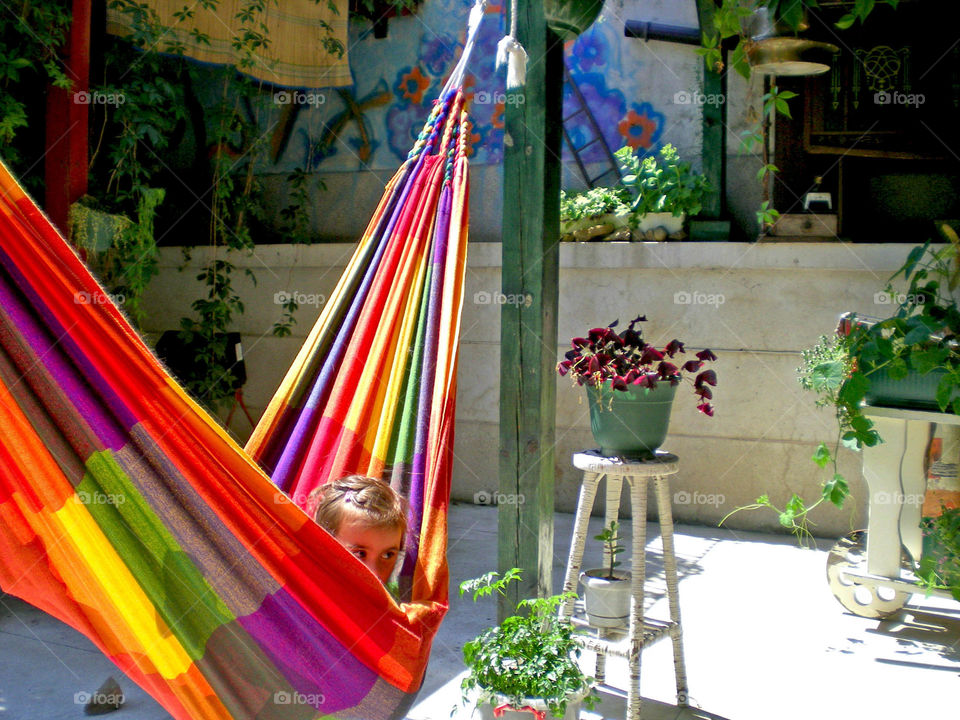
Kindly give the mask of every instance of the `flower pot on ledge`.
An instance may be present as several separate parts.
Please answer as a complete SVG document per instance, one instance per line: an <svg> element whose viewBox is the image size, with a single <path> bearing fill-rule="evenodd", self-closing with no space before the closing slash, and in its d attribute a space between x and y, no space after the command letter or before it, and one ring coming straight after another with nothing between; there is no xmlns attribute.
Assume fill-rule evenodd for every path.
<svg viewBox="0 0 960 720"><path fill-rule="evenodd" d="M591 430L602 454L608 456L651 457L665 440L677 387L665 382L658 383L654 389L634 386L625 391L613 390L609 382L598 388L586 386L591 422Z"/></svg>

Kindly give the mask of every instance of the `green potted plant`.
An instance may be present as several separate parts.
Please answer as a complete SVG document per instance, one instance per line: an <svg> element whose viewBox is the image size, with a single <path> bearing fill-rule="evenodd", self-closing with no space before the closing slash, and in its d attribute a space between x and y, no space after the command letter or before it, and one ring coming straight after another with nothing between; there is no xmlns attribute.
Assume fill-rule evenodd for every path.
<svg viewBox="0 0 960 720"><path fill-rule="evenodd" d="M638 232L646 232L662 226L668 236L681 232L686 217L697 215L702 208L703 197L711 188L705 176L692 171L690 163L681 162L676 147L666 143L657 154L646 155L641 160L629 145L619 149L615 154L621 169L623 185L632 191L633 197L630 207L632 225Z"/></svg>
<svg viewBox="0 0 960 720"><path fill-rule="evenodd" d="M841 447L857 450L875 445L883 440L864 411L865 404L932 410L960 415L960 308L952 292L960 285L960 240L948 225L940 229L951 243L935 249L929 242L914 248L877 298L886 298L893 310L888 317L872 321L849 313L843 316L833 338L822 337L816 346L802 352L803 364L798 370L800 386L817 393L817 405L833 408L837 430L834 440L821 442L812 458L819 467L833 470L821 485L821 496L809 504L795 492L781 509L764 494L753 504L734 511L764 507L778 512L780 524L800 535L809 535L809 513L825 501L841 508L849 494L847 479L839 472L837 455ZM906 293L894 294L893 282L906 282Z"/></svg>
<svg viewBox="0 0 960 720"><path fill-rule="evenodd" d="M581 703L591 709L598 698L592 691L593 679L583 673L576 661L581 651L575 640L573 624L557 618L557 608L573 594L522 600L517 606L517 614L504 619L500 625L485 630L478 636L464 645L463 656L469 673L462 682L463 702L477 707L485 720L496 717L508 720L524 720L532 710L541 717L576 720ZM473 600L496 593L503 595L505 586L520 577L520 569L513 568L500 577L495 571L460 584L459 594L472 593Z"/></svg>
<svg viewBox="0 0 960 720"><path fill-rule="evenodd" d="M591 626L603 628L622 627L628 623L631 606L631 572L615 570L621 564L615 557L624 551L618 537L618 522L614 520L593 538L602 543L607 561L604 567L585 570L580 576L580 581L584 588L584 602L588 620Z"/></svg>
<svg viewBox="0 0 960 720"><path fill-rule="evenodd" d="M922 585L929 588L949 590L953 597L960 602L960 507L947 507L941 504L940 515L923 518L923 554L917 574Z"/></svg>
<svg viewBox="0 0 960 720"><path fill-rule="evenodd" d="M615 240L632 240L629 224L631 216L629 191L621 186L609 187L599 186L586 191L569 194L561 190L560 201L560 224L561 240L586 241L596 238Z"/></svg>
<svg viewBox="0 0 960 720"><path fill-rule="evenodd" d="M695 353L695 358L682 362L678 356L685 354L684 344L675 339L660 350L644 340L640 323L647 321L645 316L638 316L620 333L616 332L617 321L606 327L591 329L586 336L572 338L572 348L557 365L558 375L570 375L577 385L586 386L591 418L591 429L603 455L651 456L665 439L671 410L678 386L684 379L691 383L698 411L713 416L712 389L717 384L716 371L704 368L705 364L717 360L716 355L708 348Z"/></svg>

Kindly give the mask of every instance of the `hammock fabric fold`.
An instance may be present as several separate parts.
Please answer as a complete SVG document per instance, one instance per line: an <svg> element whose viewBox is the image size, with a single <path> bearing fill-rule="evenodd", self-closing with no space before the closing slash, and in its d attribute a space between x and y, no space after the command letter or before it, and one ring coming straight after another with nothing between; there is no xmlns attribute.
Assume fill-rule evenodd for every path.
<svg viewBox="0 0 960 720"><path fill-rule="evenodd" d="M431 642L447 607L446 518L449 494L456 352L465 263L467 179L463 93L454 89L443 93L411 155L390 183L347 271L250 445L281 482L282 493L250 457L173 381L44 215L0 165L0 587L80 630L176 718L402 718L422 681ZM411 527L420 530L420 543L405 555L408 601L397 605L376 578L298 507L316 483L345 472L385 473L411 496ZM317 368L320 380L304 379Z"/></svg>

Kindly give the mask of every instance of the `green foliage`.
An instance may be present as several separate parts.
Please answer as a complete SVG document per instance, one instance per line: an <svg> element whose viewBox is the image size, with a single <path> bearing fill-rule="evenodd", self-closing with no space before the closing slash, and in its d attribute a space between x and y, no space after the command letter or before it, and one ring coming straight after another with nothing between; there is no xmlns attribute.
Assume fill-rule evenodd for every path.
<svg viewBox="0 0 960 720"><path fill-rule="evenodd" d="M571 194L561 191L560 200L560 214L562 224L587 218L594 218L608 214L625 214L630 211L629 204L631 197L629 191L622 186L608 187L599 186L585 191Z"/></svg>
<svg viewBox="0 0 960 720"><path fill-rule="evenodd" d="M576 661L581 652L574 639L574 628L570 622L557 619L559 605L576 596L572 593L547 597L521 600L517 607L518 614L506 618L500 625L488 629L464 645L463 656L469 672L462 685L464 703L468 703L472 694L479 691L477 705L494 700L490 693L502 694L513 706L520 707L527 704L529 698L541 698L554 716L562 716L571 697L586 695L583 702L591 709L597 697L590 692L594 681L582 672ZM520 577L520 570L514 567L501 578L495 571L460 584L460 596L471 592L474 600L496 593L504 596L506 585Z"/></svg>
<svg viewBox="0 0 960 720"><path fill-rule="evenodd" d="M941 504L941 513L936 517L924 518L922 525L925 538L924 551L917 574L922 586L932 589L947 589L955 599L960 600L960 507L949 508Z"/></svg>
<svg viewBox="0 0 960 720"><path fill-rule="evenodd" d="M619 525L616 520L612 520L609 525L604 528L601 533L598 534L593 538L603 543L605 552L609 559L609 563L606 568L607 572L605 578L609 580L617 579L614 573L616 567L621 564L616 558L617 555L622 553L625 549L619 541L618 534Z"/></svg>
<svg viewBox="0 0 960 720"><path fill-rule="evenodd" d="M777 511L780 523L801 537L809 536L810 513L823 502L842 507L849 494L848 482L837 467L840 448L856 450L877 445L881 439L871 420L864 414L863 405L873 380L885 373L893 380L902 379L913 373L924 375L935 371L943 374L937 387L936 404L941 412L960 414L960 344L956 339L960 332L960 310L951 290L960 286L960 241L948 226L941 229L951 244L935 249L929 242L913 249L904 264L889 280L884 293L896 300L888 317L875 322L864 321L851 314L844 315L833 338L822 336L815 347L803 351L798 380L802 387L816 394L816 406L832 408L838 433L832 443L821 442L811 459L820 468L831 473L822 483L820 497L809 504L794 493L784 509L777 508L765 494L753 504L734 511L764 507ZM894 295L892 283L899 280L907 284L907 293Z"/></svg>
<svg viewBox="0 0 960 720"><path fill-rule="evenodd" d="M35 191L42 188L42 183L26 172L35 164L35 158L25 157L21 130L29 126L31 114L42 114L44 110L44 88L49 84L67 90L71 87L71 82L64 72L59 53L67 37L71 16L69 4L61 0L33 0L12 5L5 4L0 15L0 157ZM37 148L38 158L43 148Z"/></svg>
<svg viewBox="0 0 960 720"><path fill-rule="evenodd" d="M681 162L676 148L670 144L665 144L656 155L647 155L640 159L631 148L626 146L616 151L615 156L620 166L623 185L632 190L634 196L630 208L634 218L650 213L669 212L676 216L683 215L696 216L702 208L702 198L711 188L705 176L693 172L689 163Z"/></svg>

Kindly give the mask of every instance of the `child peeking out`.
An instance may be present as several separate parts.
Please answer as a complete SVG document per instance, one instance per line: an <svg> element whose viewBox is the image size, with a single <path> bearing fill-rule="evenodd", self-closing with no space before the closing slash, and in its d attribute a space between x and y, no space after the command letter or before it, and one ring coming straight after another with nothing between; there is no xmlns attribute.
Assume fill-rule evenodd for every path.
<svg viewBox="0 0 960 720"><path fill-rule="evenodd" d="M346 548L375 574L383 583L387 585L403 546L407 527L406 508L403 499L386 483L381 480L360 475L352 475L323 484L316 492L319 498L314 520L330 533Z"/></svg>

